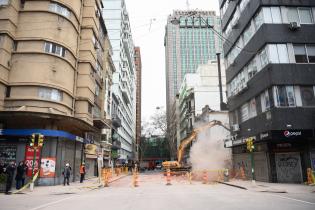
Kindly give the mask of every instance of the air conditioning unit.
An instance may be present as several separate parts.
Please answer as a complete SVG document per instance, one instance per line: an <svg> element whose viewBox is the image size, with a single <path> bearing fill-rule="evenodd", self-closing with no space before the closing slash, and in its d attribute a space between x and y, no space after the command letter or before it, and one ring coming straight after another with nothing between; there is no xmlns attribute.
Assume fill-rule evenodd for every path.
<svg viewBox="0 0 315 210"><path fill-rule="evenodd" d="M297 30L301 27L300 23L296 22L290 22L289 25L289 29L293 31Z"/></svg>
<svg viewBox="0 0 315 210"><path fill-rule="evenodd" d="M235 132L240 130L239 124L233 124L231 127L232 131Z"/></svg>

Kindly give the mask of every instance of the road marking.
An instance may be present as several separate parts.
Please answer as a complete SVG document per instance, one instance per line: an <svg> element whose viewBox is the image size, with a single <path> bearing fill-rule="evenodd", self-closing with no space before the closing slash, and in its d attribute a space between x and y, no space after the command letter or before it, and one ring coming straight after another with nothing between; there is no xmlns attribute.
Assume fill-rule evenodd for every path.
<svg viewBox="0 0 315 210"><path fill-rule="evenodd" d="M275 195L269 194L270 196L279 197L285 199L291 200L304 203L308 204L315 205L315 203L310 202L302 200L292 198L278 195Z"/></svg>
<svg viewBox="0 0 315 210"><path fill-rule="evenodd" d="M71 199L71 198L79 196L80 195L73 195L75 196L70 196L59 200L55 201L45 204L39 206L34 208L28 209L31 210L36 210L44 208L50 206L54 204L59 203L65 200Z"/></svg>

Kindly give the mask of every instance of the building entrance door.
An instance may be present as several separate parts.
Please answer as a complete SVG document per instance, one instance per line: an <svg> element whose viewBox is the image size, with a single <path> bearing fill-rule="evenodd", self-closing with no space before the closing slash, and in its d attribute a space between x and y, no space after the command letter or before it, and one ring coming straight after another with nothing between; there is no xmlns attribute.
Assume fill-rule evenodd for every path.
<svg viewBox="0 0 315 210"><path fill-rule="evenodd" d="M301 163L300 154L298 153L276 153L275 156L276 168L277 174L277 178L278 182L283 183L299 183L303 182L302 176Z"/></svg>

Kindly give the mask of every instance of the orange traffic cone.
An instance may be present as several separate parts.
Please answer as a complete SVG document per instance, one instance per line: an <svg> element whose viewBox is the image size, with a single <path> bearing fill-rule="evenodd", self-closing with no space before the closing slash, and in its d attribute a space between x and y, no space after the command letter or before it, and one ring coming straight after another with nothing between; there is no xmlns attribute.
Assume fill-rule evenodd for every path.
<svg viewBox="0 0 315 210"><path fill-rule="evenodd" d="M170 169L167 169L166 182L167 182L166 185L171 185L171 174Z"/></svg>
<svg viewBox="0 0 315 210"><path fill-rule="evenodd" d="M203 184L207 184L208 180L208 175L206 170L204 170L203 173Z"/></svg>
<svg viewBox="0 0 315 210"><path fill-rule="evenodd" d="M133 170L133 185L134 187L138 187L139 186L138 183L138 174L137 170Z"/></svg>
<svg viewBox="0 0 315 210"><path fill-rule="evenodd" d="M311 168L307 168L307 184L310 185L314 185L315 183L314 176Z"/></svg>

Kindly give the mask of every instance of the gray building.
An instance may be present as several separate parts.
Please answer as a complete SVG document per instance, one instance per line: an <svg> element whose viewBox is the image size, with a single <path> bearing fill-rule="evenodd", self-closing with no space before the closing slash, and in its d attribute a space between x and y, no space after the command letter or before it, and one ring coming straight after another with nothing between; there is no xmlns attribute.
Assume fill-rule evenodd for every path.
<svg viewBox="0 0 315 210"><path fill-rule="evenodd" d="M120 126L113 130L113 137L115 141L120 142L121 147L118 151L119 155L118 162L124 163L133 160L133 150L135 142L136 116L136 75L134 57L134 46L131 31L128 12L127 13L126 5L124 0L102 0L104 7L102 12L103 14L104 20L108 30L108 34L113 50L113 56L112 56L116 71L113 75L113 85L112 90L118 102L116 108L113 112L112 117L119 122Z"/></svg>
<svg viewBox="0 0 315 210"><path fill-rule="evenodd" d="M173 115L170 112L172 105L175 102L176 96L186 73L195 73L196 70L199 64L204 64L208 63L208 60L216 60L216 53L222 51L222 42L220 38L216 36L212 29L207 26L213 25L216 30L220 32L220 18L216 15L214 11L187 11L174 11L172 15L169 16L167 21L164 46L165 44L166 72L166 95L167 115L169 116Z"/></svg>
<svg viewBox="0 0 315 210"><path fill-rule="evenodd" d="M306 180L306 168L315 168L315 140L314 136L315 118L315 73L314 69L315 57L315 29L314 25L315 7L315 1L304 0L294 1L263 0L259 1L249 0L236 1L220 0L222 24L222 31L228 40L223 45L225 57L228 102L231 127L236 140L227 141L227 145L233 147L233 159L235 168L245 167L246 176L251 177L251 165L245 142L247 138L253 137L255 147L254 158L256 179L261 181L280 182L291 182L300 183Z"/></svg>

